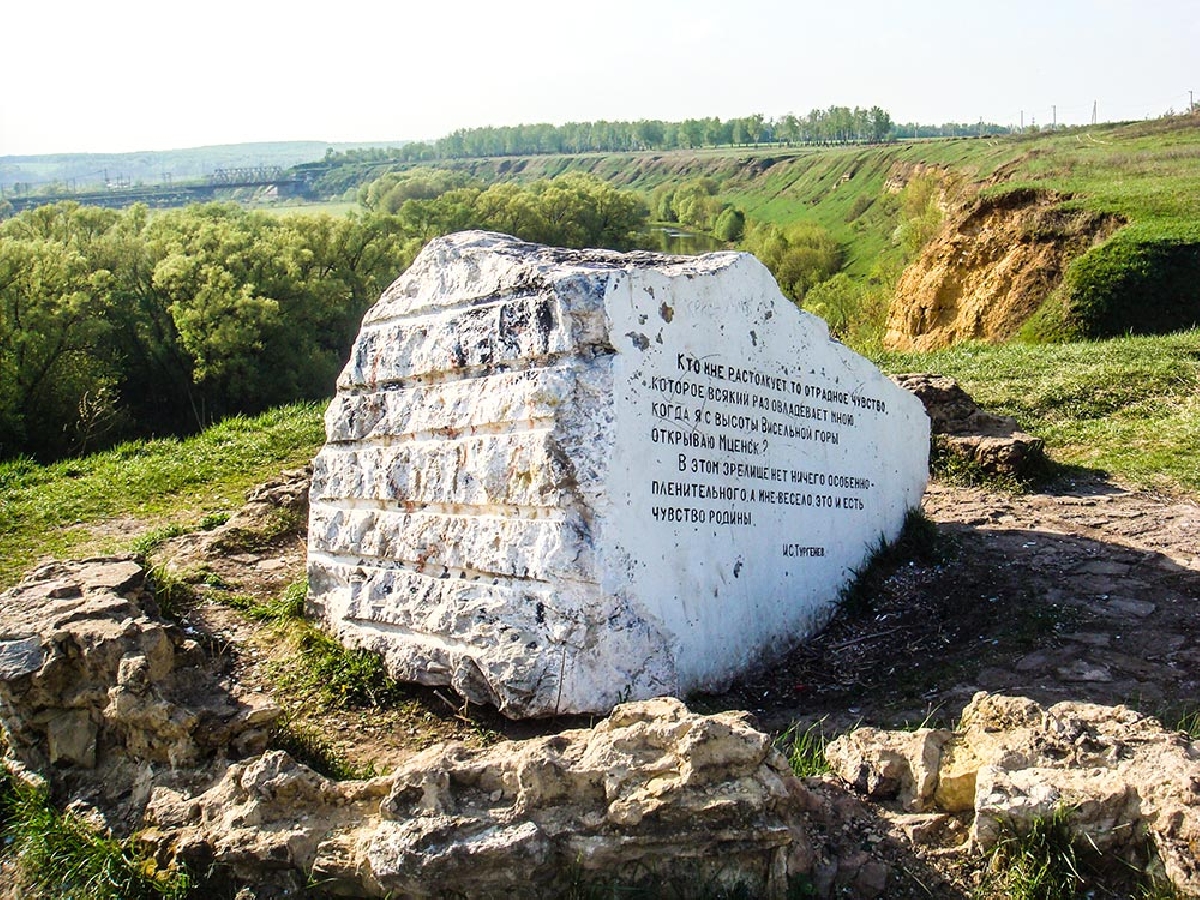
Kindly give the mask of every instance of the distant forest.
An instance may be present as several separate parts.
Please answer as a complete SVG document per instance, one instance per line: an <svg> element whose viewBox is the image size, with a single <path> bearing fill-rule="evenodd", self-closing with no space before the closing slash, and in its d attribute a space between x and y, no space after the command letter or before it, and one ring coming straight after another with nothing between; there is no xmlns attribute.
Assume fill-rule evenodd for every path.
<svg viewBox="0 0 1200 900"><path fill-rule="evenodd" d="M558 126L546 123L460 129L434 142L413 142L400 147L354 149L327 153L325 162L433 161L438 159L592 152L619 152L778 144L791 145L827 145L880 142L897 139L1008 133L1012 129L993 123L946 123L942 125L895 124L889 113L876 105L871 108L832 106L824 110L814 110L802 117L791 114L775 119L754 115L724 120L714 117L671 122L656 120L573 122Z"/></svg>
<svg viewBox="0 0 1200 900"><path fill-rule="evenodd" d="M225 202L150 213L143 204L119 211L63 202L22 212L0 224L0 460L25 455L50 460L91 451L131 437L190 431L235 413L252 413L295 400L329 397L365 311L433 236L471 228L499 230L555 246L631 248L649 213L641 196L577 172L520 186L446 180L448 174L423 170L386 178L371 194L380 210L350 216L310 215L276 216Z"/></svg>

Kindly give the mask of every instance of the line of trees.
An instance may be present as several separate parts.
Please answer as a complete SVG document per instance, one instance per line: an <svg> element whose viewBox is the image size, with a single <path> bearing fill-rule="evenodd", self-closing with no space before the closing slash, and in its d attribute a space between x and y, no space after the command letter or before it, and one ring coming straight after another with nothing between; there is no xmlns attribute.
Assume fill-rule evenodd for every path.
<svg viewBox="0 0 1200 900"><path fill-rule="evenodd" d="M874 143L900 139L1009 134L1012 128L994 123L949 122L938 125L893 122L889 113L878 106L860 107L831 106L826 109L815 109L803 116L789 114L776 118L754 115L723 120L715 117L670 121L656 120L571 122L561 125L542 123L461 129L433 142L411 142L400 147L354 149L342 152L327 151L324 161L296 167L324 169L341 167L365 171L382 164L431 162L448 159L595 152L664 151L739 146L778 145L793 146Z"/></svg>
<svg viewBox="0 0 1200 900"><path fill-rule="evenodd" d="M895 139L919 139L945 137L976 137L1015 133L1018 129L992 122L978 121L973 123L963 122L948 122L940 124L898 123L894 125L892 134Z"/></svg>
<svg viewBox="0 0 1200 900"><path fill-rule="evenodd" d="M547 123L460 129L434 142L417 142L383 150L379 148L326 153L325 164L363 164L389 161L412 162L457 158L591 152L615 152L639 150L667 150L769 144L803 145L879 142L891 139L894 125L889 113L877 106L868 108L833 106L801 116L790 114L777 118L754 115L723 120L716 117L671 121L655 120L572 122L557 126Z"/></svg>
<svg viewBox="0 0 1200 900"><path fill-rule="evenodd" d="M574 174L530 185L452 186L431 192L411 185L410 196L399 197L400 175L375 189L375 209L359 216L274 216L228 204L195 205L150 216L143 205L120 212L66 202L23 212L0 225L0 458L25 454L50 459L97 449L126 437L186 431L235 413L253 413L284 402L329 396L365 310L433 236L467 228L490 228L557 245L628 247L648 216L642 198L585 175ZM405 173L418 181L429 173Z"/></svg>

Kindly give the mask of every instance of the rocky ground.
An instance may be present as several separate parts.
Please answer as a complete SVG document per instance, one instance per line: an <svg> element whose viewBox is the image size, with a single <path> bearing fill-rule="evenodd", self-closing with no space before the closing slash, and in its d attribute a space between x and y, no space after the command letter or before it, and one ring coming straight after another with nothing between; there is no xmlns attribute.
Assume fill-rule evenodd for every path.
<svg viewBox="0 0 1200 900"><path fill-rule="evenodd" d="M923 507L940 534L932 557L903 560L870 585L865 602L836 616L824 634L723 694L692 698L698 710L748 709L771 731L822 720L831 734L860 723L884 726L953 721L978 690L1003 692L1052 703L1066 699L1132 706L1171 721L1200 706L1200 504L1125 488L1097 476L1081 476L1032 493L1016 494L932 482ZM304 573L304 538L292 534L263 549L197 554L194 540L183 539L163 552L179 570L208 573L212 585L198 584L200 600L185 613L187 626L211 634L226 647L231 678L252 690L271 691L273 644L268 630L225 604L230 594L266 602ZM393 714L351 714L335 728L347 753L386 764L436 739L518 736L580 722L513 724L484 710L462 710L458 699L444 691L415 691L420 721L397 723Z"/></svg>
<svg viewBox="0 0 1200 900"><path fill-rule="evenodd" d="M1081 475L1023 495L934 481L927 492L923 509L938 531L931 551L893 561L872 574L860 599L839 613L821 636L723 694L691 698L696 711L749 710L769 733L816 728L831 737L860 725L891 727L954 724L977 691L1030 698L1046 706L1064 701L1130 705L1174 727L1200 708L1200 509L1194 500L1128 489L1096 475ZM940 838L914 847L908 831L928 829L927 822L814 783L837 837L822 849L827 860L850 859L868 896L884 871L866 864L863 847L890 872L888 895L963 897L980 877L980 861L957 850L970 824L960 818L939 823ZM373 763L384 769L439 741L454 737L478 746L588 724L584 719L512 724L488 710L459 708L457 699L443 691L419 689L402 709L384 712L327 710L306 701L282 699L297 719L335 737L340 750L359 764ZM270 694L280 654L271 633L224 605L222 594L236 592L267 599L303 573L303 543L290 537L265 550L213 556L205 564L217 582L188 613L189 627L217 635L228 649L229 678Z"/></svg>
<svg viewBox="0 0 1200 900"><path fill-rule="evenodd" d="M1022 496L932 482L924 500L925 514L939 526L942 559L909 560L873 587L868 611L837 617L825 633L761 675L711 702L754 709L767 727L779 728L798 718L812 720L827 716L832 731L857 723L896 725L954 719L978 690L1001 691L1051 703L1067 699L1110 704L1126 703L1169 720L1195 710L1200 704L1200 510L1196 501L1130 490L1099 477L1078 477Z"/></svg>
<svg viewBox="0 0 1200 900"><path fill-rule="evenodd" d="M1062 701L1129 706L1158 717L1170 730L1200 710L1200 505L1191 499L1131 490L1094 475L1082 475L1024 495L933 482L923 508L936 530L932 539L870 571L858 592L820 636L722 694L690 698L689 705L697 713L748 710L760 728L776 735L813 728L831 738L857 727L953 726L980 690L1040 702L1047 722L1085 720L1093 715ZM286 625L266 623L245 614L246 604L268 604L304 573L305 544L298 532L304 473L293 473L270 487L222 528L176 539L156 552L155 560L190 581L192 591L178 608L182 654L189 638L207 651L218 694L247 709L279 705L294 728L308 729L352 764L385 772L413 763L421 751L453 738L477 749L594 724L586 718L513 723L486 709L468 708L447 691L413 688L385 709L335 708L288 682L288 671L298 664L295 636ZM815 885L823 895L966 898L983 876L982 857L964 844L980 812L911 802L912 783L924 763L906 738L884 738L878 746L897 741L909 775L894 777L887 757L852 756L846 774L870 785L874 796L858 796L835 778L807 779L806 805ZM1099 712L1090 728L1118 762L1125 728L1143 745L1150 728L1119 713ZM255 726L233 720L212 733L224 741L262 743ZM1115 796L1146 796L1146 788L1121 788L1117 771L1102 768L1094 771ZM1129 881L1118 880L1094 896L1131 897ZM906 780L900 799L883 787ZM944 745L947 731L919 740ZM1050 747L1060 734L1033 739Z"/></svg>

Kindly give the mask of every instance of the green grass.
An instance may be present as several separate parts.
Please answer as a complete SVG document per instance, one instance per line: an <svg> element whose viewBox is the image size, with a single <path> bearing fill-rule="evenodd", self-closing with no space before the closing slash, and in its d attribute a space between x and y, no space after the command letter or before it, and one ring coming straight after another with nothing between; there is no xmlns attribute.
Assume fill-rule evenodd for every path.
<svg viewBox="0 0 1200 900"><path fill-rule="evenodd" d="M1127 338L1056 345L996 345L964 344L931 353L881 354L877 360L887 372L924 371L953 376L986 410L1014 416L1023 429L1045 440L1049 457L1057 463L1101 470L1139 487L1200 492L1200 329L1164 336Z"/></svg>
<svg viewBox="0 0 1200 900"><path fill-rule="evenodd" d="M1177 730L1184 733L1192 740L1200 740L1200 706L1182 715L1179 719L1175 726Z"/></svg>
<svg viewBox="0 0 1200 900"><path fill-rule="evenodd" d="M990 877L985 880L983 896L1002 896L1015 900L1074 900L1077 891L1085 882L1080 870L1077 848L1070 829L1072 810L1060 806L1050 817L1034 819L1028 831L1020 833L1007 829L991 852L989 864Z"/></svg>
<svg viewBox="0 0 1200 900"><path fill-rule="evenodd" d="M53 897L59 900L151 900L155 898L181 900L192 895L193 883L187 872L179 869L158 869L153 860L141 853L132 840L121 841L103 834L73 813L60 811L50 802L44 790L35 789L14 777L7 768L0 768L0 814L2 818L3 856L15 863L17 884L23 897Z"/></svg>
<svg viewBox="0 0 1200 900"><path fill-rule="evenodd" d="M1010 824L1003 824L1000 839L987 855L987 870L975 894L975 898L1003 898L1007 900L1074 900L1079 896L1135 897L1139 900L1177 900L1181 896L1169 882L1152 874L1153 846L1149 843L1131 859L1100 851L1088 837L1076 837L1072 830L1073 808L1060 805L1052 814L1035 818L1019 830Z"/></svg>
<svg viewBox="0 0 1200 900"><path fill-rule="evenodd" d="M389 676L379 655L366 650L348 648L306 621L296 620L288 625L297 651L291 663L279 673L279 682L284 689L308 695L327 707L344 709L389 707L402 702L409 697L406 687Z"/></svg>
<svg viewBox="0 0 1200 900"><path fill-rule="evenodd" d="M199 528L212 511L240 506L246 489L278 473L281 468L310 461L323 441L322 404L296 404L275 409L256 417L234 416L191 438L133 441L102 453L43 466L23 458L0 464L0 589L10 586L43 554L61 558L95 539L91 525L119 516L131 516L170 532L188 522ZM105 550L138 550L130 539L120 535L106 539Z"/></svg>
<svg viewBox="0 0 1200 900"><path fill-rule="evenodd" d="M289 585L275 600L264 603L243 595L213 595L214 599L240 610L252 619L275 627L280 637L290 642L296 649L284 661L275 665L273 674L280 688L289 693L313 700L325 708L361 709L393 706L410 698L406 687L389 676L379 655L368 650L347 648L302 617L308 589L307 578Z"/></svg>
<svg viewBox="0 0 1200 900"><path fill-rule="evenodd" d="M347 759L327 737L312 727L291 722L283 722L272 734L269 745L271 749L287 752L296 761L333 780L362 780L372 778L380 774L374 763L358 765Z"/></svg>
<svg viewBox="0 0 1200 900"><path fill-rule="evenodd" d="M303 578L288 586L276 599L264 604L260 603L252 598L236 595L222 598L222 602L242 611L252 619L262 622L275 622L298 621L303 618L304 603L308 592L308 578Z"/></svg>
<svg viewBox="0 0 1200 900"><path fill-rule="evenodd" d="M801 731L799 723L795 723L776 739L775 745L785 755L794 774L800 777L810 777L829 773L831 768L824 754L829 741L824 729L826 719L822 718Z"/></svg>
<svg viewBox="0 0 1200 900"><path fill-rule="evenodd" d="M137 556L144 558L174 537L180 536L190 533L191 529L177 523L170 523L163 526L151 529L132 541L130 545L130 551Z"/></svg>

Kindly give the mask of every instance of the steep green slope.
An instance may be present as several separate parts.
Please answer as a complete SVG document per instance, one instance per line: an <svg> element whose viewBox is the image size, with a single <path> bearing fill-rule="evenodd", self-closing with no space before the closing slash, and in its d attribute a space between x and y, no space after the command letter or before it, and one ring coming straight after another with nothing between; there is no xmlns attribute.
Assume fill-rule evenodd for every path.
<svg viewBox="0 0 1200 900"><path fill-rule="evenodd" d="M1192 116L1039 134L935 140L878 145L818 148L741 148L693 152L554 155L451 161L440 164L485 180L532 180L580 170L649 194L656 187L703 177L715 180L721 199L739 206L752 221L782 225L798 222L820 225L845 249L845 271L854 278L895 272L912 258L896 235L902 219L898 192L916 176L937 180L949 227L954 228L954 213L974 197L1030 188L1060 196L1064 213L1075 209L1115 216L1136 227L1120 237L1115 249L1096 248L1102 258L1069 269L1045 314L1027 332L1034 340L1117 335L1145 321L1147 331L1171 330L1200 322L1200 240L1192 223L1200 219L1200 117ZM1155 295L1169 295L1173 312L1143 318L1136 307Z"/></svg>

